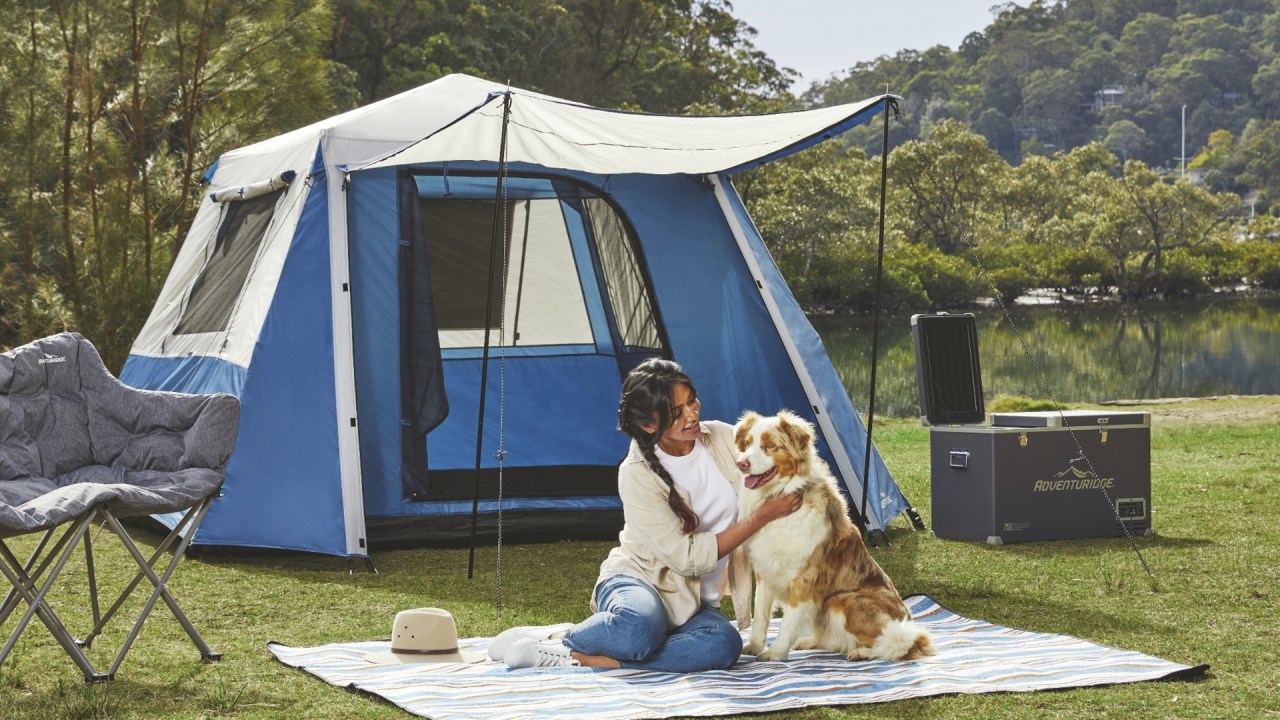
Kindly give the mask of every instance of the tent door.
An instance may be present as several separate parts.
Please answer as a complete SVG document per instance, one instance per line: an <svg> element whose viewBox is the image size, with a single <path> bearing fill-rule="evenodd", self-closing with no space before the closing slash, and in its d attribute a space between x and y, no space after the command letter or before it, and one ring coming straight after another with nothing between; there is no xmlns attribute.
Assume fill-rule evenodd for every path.
<svg viewBox="0 0 1280 720"><path fill-rule="evenodd" d="M411 250L402 264L401 313L414 308L413 319L402 319L405 352L415 357L402 363L402 373L433 367L440 356L439 385L426 390L424 374L402 378L406 426L414 425L404 444L405 465L417 468L415 476L404 471L406 498L439 500L470 498L474 483L475 440L487 306L492 308L481 487L482 497L498 495L495 453L504 446L504 494L527 496L585 496L616 493L616 464L625 452L625 438L615 431L617 394L624 373L646 357L668 353L630 225L605 198L579 183L551 177L512 176L504 185L504 256L490 264L495 189L493 175L416 171L402 185L402 210L417 196L411 212L401 212L401 234ZM447 414L427 413L438 425L416 422L437 395ZM489 283L490 268L500 276Z"/></svg>

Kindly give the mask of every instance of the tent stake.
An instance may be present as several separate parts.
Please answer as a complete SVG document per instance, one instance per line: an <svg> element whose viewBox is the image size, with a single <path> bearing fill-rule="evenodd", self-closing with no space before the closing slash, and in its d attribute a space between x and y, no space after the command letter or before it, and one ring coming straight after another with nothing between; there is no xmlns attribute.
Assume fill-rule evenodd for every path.
<svg viewBox="0 0 1280 720"><path fill-rule="evenodd" d="M505 221L505 212L502 189L505 178L506 164L507 138L511 104L511 93L506 92L503 101L503 115L495 193L495 204L493 230L491 238L486 303L485 326L476 439L475 467L468 570L468 579L473 579L474 571L483 443L488 367L489 363L492 320L495 262L499 251L500 241L504 234L502 226Z"/></svg>

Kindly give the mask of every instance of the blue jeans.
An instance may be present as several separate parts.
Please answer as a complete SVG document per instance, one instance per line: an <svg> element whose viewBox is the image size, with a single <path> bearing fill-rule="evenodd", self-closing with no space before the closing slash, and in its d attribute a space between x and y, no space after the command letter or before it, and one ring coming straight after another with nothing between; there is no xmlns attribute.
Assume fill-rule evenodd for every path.
<svg viewBox="0 0 1280 720"><path fill-rule="evenodd" d="M740 656L743 643L740 633L718 608L706 602L685 624L669 632L666 612L657 591L640 579L618 574L600 583L596 590L598 612L567 631L564 637L565 646L582 653L613 658L624 668L682 673L729 668Z"/></svg>

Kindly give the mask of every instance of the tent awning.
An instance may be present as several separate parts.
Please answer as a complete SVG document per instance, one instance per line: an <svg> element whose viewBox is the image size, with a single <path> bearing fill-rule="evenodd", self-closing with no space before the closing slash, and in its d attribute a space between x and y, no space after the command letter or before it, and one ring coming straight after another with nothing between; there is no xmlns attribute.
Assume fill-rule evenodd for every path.
<svg viewBox="0 0 1280 720"><path fill-rule="evenodd" d="M679 116L632 113L597 108L515 89L490 92L474 109L410 145L363 167L379 167L446 161L497 161L502 129L504 95L511 95L507 161L601 174L700 174L741 171L803 150L871 119L884 108L887 94L855 103L804 111L758 115L726 116Z"/></svg>

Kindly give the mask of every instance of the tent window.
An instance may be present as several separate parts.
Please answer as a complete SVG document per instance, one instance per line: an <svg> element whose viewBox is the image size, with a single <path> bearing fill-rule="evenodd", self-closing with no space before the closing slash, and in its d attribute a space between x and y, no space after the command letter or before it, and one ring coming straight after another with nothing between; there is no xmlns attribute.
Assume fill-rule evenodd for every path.
<svg viewBox="0 0 1280 720"><path fill-rule="evenodd" d="M225 212L209 256L199 276L193 285L181 318L174 329L176 335L226 331L232 313L275 212L277 202L285 191L281 189L241 201L224 203Z"/></svg>
<svg viewBox="0 0 1280 720"><path fill-rule="evenodd" d="M594 339L575 258L573 233L556 197L520 199L509 203L507 210L507 283L495 278L492 297L487 297L494 201L490 200L424 198L421 207L426 238L433 295L442 348L477 347L483 345L486 314L495 322L488 342L499 345L499 318L503 319L502 341L509 346L592 344ZM502 273L501 257L494 265L494 273Z"/></svg>
<svg viewBox="0 0 1280 720"><path fill-rule="evenodd" d="M614 312L623 347L626 352L641 349L661 350L663 345L647 287L642 274L624 223L608 204L602 198L585 198L582 203L592 228L600 258L605 283Z"/></svg>

